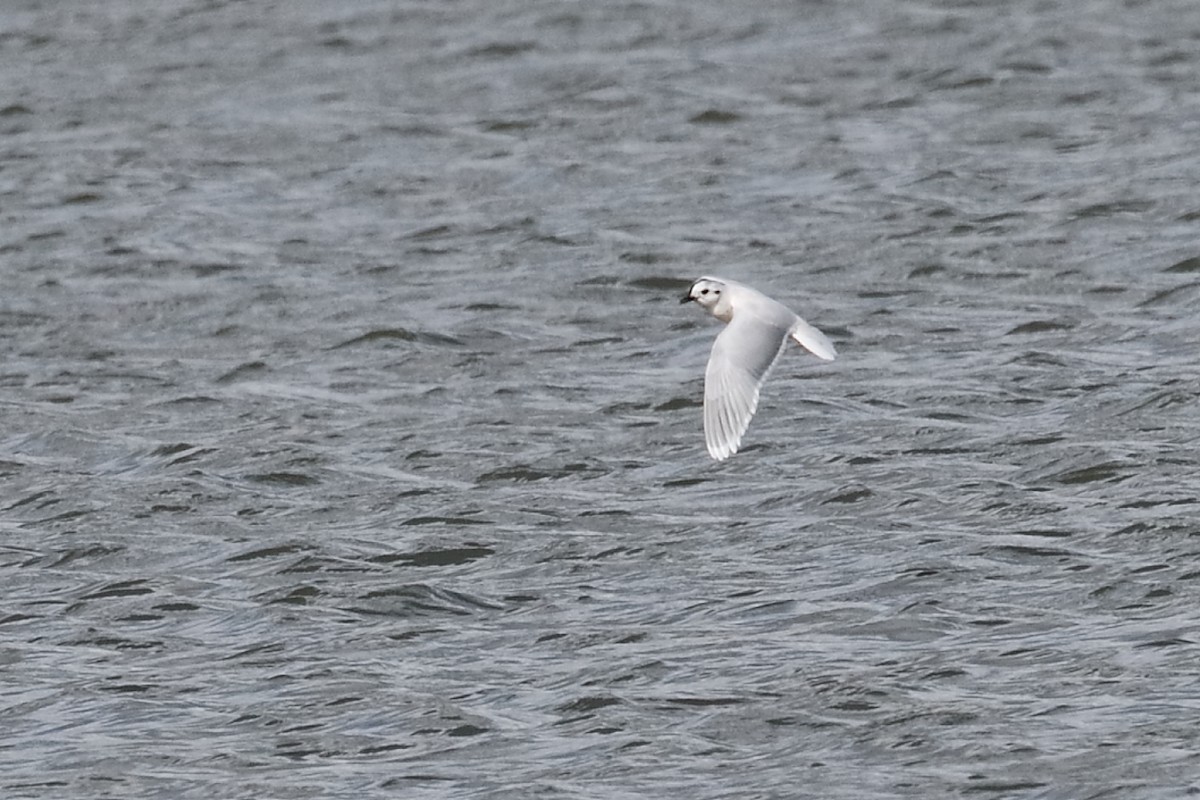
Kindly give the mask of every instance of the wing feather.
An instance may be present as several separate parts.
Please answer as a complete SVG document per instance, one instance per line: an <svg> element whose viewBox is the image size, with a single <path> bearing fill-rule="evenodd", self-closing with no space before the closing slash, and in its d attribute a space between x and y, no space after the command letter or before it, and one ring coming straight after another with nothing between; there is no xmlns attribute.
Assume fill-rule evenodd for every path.
<svg viewBox="0 0 1200 800"><path fill-rule="evenodd" d="M792 331L753 315L737 313L715 340L706 370L704 408L706 446L711 456L720 462L737 452L741 440L757 408L760 388L783 349Z"/></svg>
<svg viewBox="0 0 1200 800"><path fill-rule="evenodd" d="M835 360L837 354L833 344L820 330L798 317L788 333L796 342L821 359L829 361Z"/></svg>

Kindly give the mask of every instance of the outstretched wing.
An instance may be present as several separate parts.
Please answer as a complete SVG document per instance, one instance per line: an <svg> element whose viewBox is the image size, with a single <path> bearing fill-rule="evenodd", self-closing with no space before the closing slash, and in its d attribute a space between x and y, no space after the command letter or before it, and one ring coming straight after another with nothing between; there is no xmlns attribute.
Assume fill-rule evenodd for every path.
<svg viewBox="0 0 1200 800"><path fill-rule="evenodd" d="M741 440L757 408L760 387L783 349L790 333L787 327L779 327L751 314L736 314L715 340L706 370L704 405L704 421L706 444L709 453L717 462L726 459L737 451Z"/></svg>

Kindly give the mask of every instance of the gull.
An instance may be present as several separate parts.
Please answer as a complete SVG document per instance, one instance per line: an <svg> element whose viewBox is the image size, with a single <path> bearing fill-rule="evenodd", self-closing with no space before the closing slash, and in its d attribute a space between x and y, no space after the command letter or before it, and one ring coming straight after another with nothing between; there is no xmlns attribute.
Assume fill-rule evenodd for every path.
<svg viewBox="0 0 1200 800"><path fill-rule="evenodd" d="M727 326L715 339L705 373L704 424L707 450L714 461L723 461L736 452L756 410L762 385L790 338L821 359L831 361L836 358L836 349L825 335L782 304L750 287L733 281L714 277L701 277L695 281L680 303L695 302Z"/></svg>

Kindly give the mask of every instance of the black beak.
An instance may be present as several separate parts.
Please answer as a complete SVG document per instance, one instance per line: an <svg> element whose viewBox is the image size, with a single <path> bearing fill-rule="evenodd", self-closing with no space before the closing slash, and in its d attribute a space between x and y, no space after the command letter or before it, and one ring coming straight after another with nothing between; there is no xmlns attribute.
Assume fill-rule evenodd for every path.
<svg viewBox="0 0 1200 800"><path fill-rule="evenodd" d="M679 304L685 304L688 302L696 300L691 294L689 289L689 293L682 297Z"/></svg>

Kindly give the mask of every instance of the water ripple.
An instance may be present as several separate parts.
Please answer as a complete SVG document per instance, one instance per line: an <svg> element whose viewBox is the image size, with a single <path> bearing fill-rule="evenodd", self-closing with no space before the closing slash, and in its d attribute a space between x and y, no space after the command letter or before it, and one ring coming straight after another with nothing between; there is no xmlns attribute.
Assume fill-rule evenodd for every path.
<svg viewBox="0 0 1200 800"><path fill-rule="evenodd" d="M240 4L165 3L14 12L0 48L39 68L15 72L0 124L5 149L0 464L3 796L205 797L232 780L248 795L546 797L1161 797L1194 791L1196 437L1197 159L1191 86L1200 57L1185 44L1194 12L1180 0L1119 12L1099 0L1072 5L863 4L686 4L295 4L286 15L251 14ZM676 302L690 279L715 272L769 287L836 339L842 357L831 365L785 353L737 459L715 466L702 450L703 365L718 325Z"/></svg>

